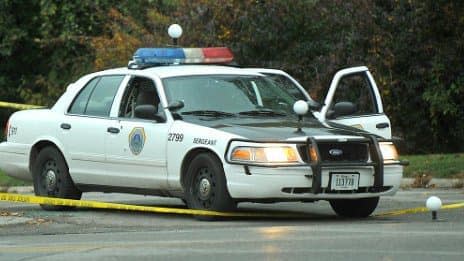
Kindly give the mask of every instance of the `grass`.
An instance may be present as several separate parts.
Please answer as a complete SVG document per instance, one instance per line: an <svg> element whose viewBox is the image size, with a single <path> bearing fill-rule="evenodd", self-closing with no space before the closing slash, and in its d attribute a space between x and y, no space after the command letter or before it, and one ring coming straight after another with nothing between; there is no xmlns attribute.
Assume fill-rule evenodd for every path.
<svg viewBox="0 0 464 261"><path fill-rule="evenodd" d="M460 153L456 154L440 154L418 155L405 155L400 158L410 161L410 165L405 168L404 173L404 177L409 177L413 178L422 175L429 175L435 178L464 178L464 153ZM0 172L0 186L13 186L32 185L31 182L19 180L5 175L1 170Z"/></svg>
<svg viewBox="0 0 464 261"><path fill-rule="evenodd" d="M435 178L456 178L464 176L464 153L459 153L457 154L440 154L418 155L405 155L400 158L410 161L410 165L404 169L404 177L415 177L419 175L429 175Z"/></svg>

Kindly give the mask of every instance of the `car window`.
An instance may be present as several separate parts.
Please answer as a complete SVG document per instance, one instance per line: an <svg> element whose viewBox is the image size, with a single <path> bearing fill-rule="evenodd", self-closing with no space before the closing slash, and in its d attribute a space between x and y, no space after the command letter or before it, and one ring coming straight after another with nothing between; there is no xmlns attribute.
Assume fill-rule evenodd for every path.
<svg viewBox="0 0 464 261"><path fill-rule="evenodd" d="M158 113L162 113L162 108L160 105L160 100L156 90L155 84L152 79L141 77L133 77L128 83L124 93L119 111L119 117L130 118L135 117L135 110L136 106L143 105L153 105Z"/></svg>
<svg viewBox="0 0 464 261"><path fill-rule="evenodd" d="M263 73L266 75L276 83L279 87L283 89L294 97L295 99L300 100L306 100L305 96L300 89L296 86L294 82L293 82L287 77L283 75L269 73Z"/></svg>
<svg viewBox="0 0 464 261"><path fill-rule="evenodd" d="M90 94L92 93L96 85L100 79L100 77L99 77L92 79L81 91L73 102L68 112L72 114L84 114L85 110L86 109Z"/></svg>
<svg viewBox="0 0 464 261"><path fill-rule="evenodd" d="M283 88L283 86L276 81L272 81L272 84L266 81L256 81L256 85L258 88L261 98L263 107L275 110L280 110L284 108L289 109L287 108L292 108L294 102L299 99L292 94L287 88Z"/></svg>
<svg viewBox="0 0 464 261"><path fill-rule="evenodd" d="M80 114L94 116L109 116L109 115L113 101L120 84L124 77L125 76L119 75L115 76L105 76L96 78L89 82L79 94L73 103L68 113L76 114Z"/></svg>
<svg viewBox="0 0 464 261"><path fill-rule="evenodd" d="M356 112L352 115L361 115L374 114L378 112L376 106L376 104L370 83L365 73L359 73L347 75L340 79L333 98L332 106L339 102L349 102L353 103L356 107Z"/></svg>
<svg viewBox="0 0 464 261"><path fill-rule="evenodd" d="M206 110L216 110L230 112L237 112L241 110L250 110L255 108L255 102L256 98L252 96L251 91L244 82L236 81L235 77L209 76L193 76L189 77L176 77L165 80L166 94L169 101L179 100L184 102L184 106L183 111Z"/></svg>
<svg viewBox="0 0 464 261"><path fill-rule="evenodd" d="M293 114L292 106L297 99L285 89L281 87L274 81L267 77L261 76L237 75L203 75L201 76L191 76L173 77L164 79L163 83L168 102L177 101L182 101L184 105L180 112L196 111L200 110L228 112L233 114L256 110L270 110L282 112L286 115Z"/></svg>

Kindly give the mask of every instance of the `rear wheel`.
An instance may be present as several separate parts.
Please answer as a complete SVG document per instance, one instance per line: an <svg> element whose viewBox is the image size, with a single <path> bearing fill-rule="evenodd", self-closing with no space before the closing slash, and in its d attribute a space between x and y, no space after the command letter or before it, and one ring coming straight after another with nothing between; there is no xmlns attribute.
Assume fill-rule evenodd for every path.
<svg viewBox="0 0 464 261"><path fill-rule="evenodd" d="M351 199L339 199L329 200L330 204L332 208L339 216L353 218L362 218L367 217L373 213L377 206L379 201L379 197L375 197L371 198Z"/></svg>
<svg viewBox="0 0 464 261"><path fill-rule="evenodd" d="M41 150L33 167L34 190L36 195L39 196L53 197L69 199L80 199L82 194L75 186L69 174L69 171L64 158L60 152L55 148L50 146ZM73 207L47 205L41 204L41 207L46 210L63 210L70 209Z"/></svg>
<svg viewBox="0 0 464 261"><path fill-rule="evenodd" d="M192 161L188 168L186 175L186 199L188 207L194 209L221 211L232 211L236 206L236 204L229 195L226 184L226 179L222 165L218 159L211 153L203 153L196 156ZM197 219L210 220L215 218L203 216L196 216Z"/></svg>

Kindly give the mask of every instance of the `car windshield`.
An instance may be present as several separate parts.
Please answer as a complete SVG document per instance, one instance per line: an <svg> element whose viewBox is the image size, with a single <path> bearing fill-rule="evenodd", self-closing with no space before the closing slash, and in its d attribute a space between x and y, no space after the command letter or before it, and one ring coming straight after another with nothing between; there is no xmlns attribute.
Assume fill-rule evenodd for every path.
<svg viewBox="0 0 464 261"><path fill-rule="evenodd" d="M177 112L182 115L196 115L217 117L221 116L226 117L235 115L254 116L280 116L293 115L293 105L297 100L297 98L280 85L268 77L244 75L202 75L200 76L184 76L167 78L163 80L164 87L168 102L181 101L184 103L184 107Z"/></svg>
<svg viewBox="0 0 464 261"><path fill-rule="evenodd" d="M286 90L289 94L293 95L296 99L303 100L307 100L307 99L303 93L297 86L294 82L293 82L287 77L283 75L270 73L262 73L272 80L282 88Z"/></svg>

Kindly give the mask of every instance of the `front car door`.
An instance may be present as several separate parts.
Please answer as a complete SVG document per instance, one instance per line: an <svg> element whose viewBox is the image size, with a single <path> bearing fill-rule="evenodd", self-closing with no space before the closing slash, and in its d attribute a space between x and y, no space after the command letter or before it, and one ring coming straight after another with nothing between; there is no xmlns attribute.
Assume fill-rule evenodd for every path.
<svg viewBox="0 0 464 261"><path fill-rule="evenodd" d="M328 121L343 124L365 130L391 140L391 126L389 118L385 115L381 98L379 91L375 82L367 67L361 67L355 67L341 70L336 73L333 79L319 116L321 121ZM345 104L350 104L354 105L353 110L347 113L337 113L336 107Z"/></svg>
<svg viewBox="0 0 464 261"><path fill-rule="evenodd" d="M112 111L113 120L106 137L106 150L107 169L111 186L131 188L138 188L151 190L158 189L163 189L167 187L167 168L166 149L169 126L166 120L166 116L157 91L154 81L149 78L138 76L132 76L120 95L120 103L114 105L118 108ZM155 113L152 117L146 113L138 116L138 110L144 106L147 108L154 107Z"/></svg>

